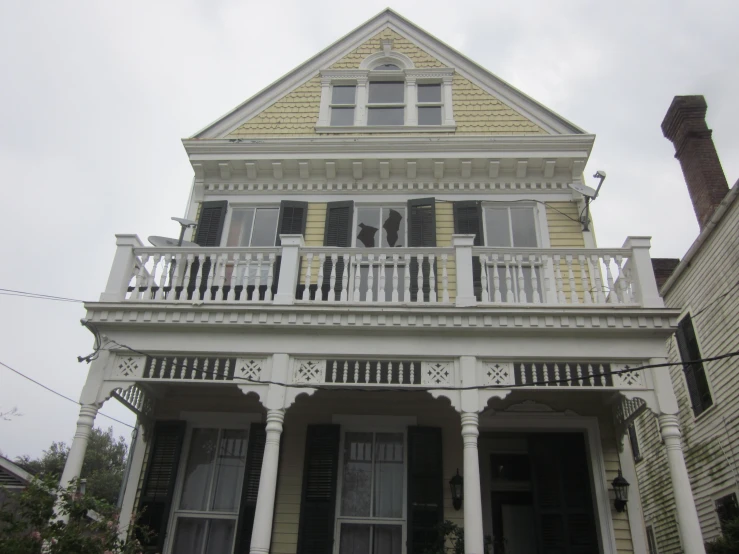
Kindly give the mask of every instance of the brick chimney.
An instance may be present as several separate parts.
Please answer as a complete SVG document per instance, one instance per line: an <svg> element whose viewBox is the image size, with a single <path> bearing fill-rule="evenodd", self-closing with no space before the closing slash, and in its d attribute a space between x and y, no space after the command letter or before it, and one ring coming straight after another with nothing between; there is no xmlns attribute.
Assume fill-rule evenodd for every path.
<svg viewBox="0 0 739 554"><path fill-rule="evenodd" d="M661 125L664 136L672 142L676 152L675 156L680 163L701 231L705 227L715 209L727 194L729 187L712 139L712 130L708 129L705 119L707 105L703 95L675 96Z"/></svg>

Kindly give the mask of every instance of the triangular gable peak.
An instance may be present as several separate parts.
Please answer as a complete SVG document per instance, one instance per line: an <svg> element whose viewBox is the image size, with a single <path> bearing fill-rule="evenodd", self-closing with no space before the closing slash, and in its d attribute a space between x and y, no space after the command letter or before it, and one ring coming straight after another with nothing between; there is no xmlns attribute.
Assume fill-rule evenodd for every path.
<svg viewBox="0 0 739 554"><path fill-rule="evenodd" d="M407 58L416 72L425 69L439 72L448 67L453 74L451 90L454 124L437 129L393 129L405 136L418 136L431 132L454 135L540 135L579 134L583 131L506 83L390 10L386 10L315 56L194 136L198 139L284 138L331 135L330 129L318 125L321 114L321 96L326 94L321 75L336 71L363 69L362 61L382 57L383 51ZM365 134L366 129L342 129L343 133Z"/></svg>

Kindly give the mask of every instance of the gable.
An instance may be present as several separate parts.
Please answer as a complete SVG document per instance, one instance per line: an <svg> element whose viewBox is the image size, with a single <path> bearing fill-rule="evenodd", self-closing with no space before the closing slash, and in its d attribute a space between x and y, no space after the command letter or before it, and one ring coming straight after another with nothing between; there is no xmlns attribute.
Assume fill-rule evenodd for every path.
<svg viewBox="0 0 739 554"><path fill-rule="evenodd" d="M435 135L501 135L582 134L583 131L439 41L427 33L388 9L344 37L192 137L197 138L264 138L325 136L331 132L322 122L321 134L315 131L319 116L325 121L321 105L321 71L362 70L361 62L369 56L383 51L382 41L392 40L392 50L412 62L416 71L426 69L442 71L446 68L454 68L452 99L456 128L437 129ZM397 127L392 134L403 136L423 136L428 132L419 128L404 132ZM354 133L346 129L342 134L360 135L374 133Z"/></svg>
<svg viewBox="0 0 739 554"><path fill-rule="evenodd" d="M440 134L453 135L514 135L548 134L544 129L462 75L454 73L452 94L455 120L457 125L456 131ZM312 78L271 105L229 134L226 138L287 137L326 136L326 133L316 133L315 128L319 116L321 92L321 78L317 72ZM361 63L367 56L382 51L381 40L393 40L393 50L408 56L417 68L447 67L416 44L389 28L386 28L331 65L329 69L358 69ZM405 136L424 136L423 132L401 133ZM357 136L366 133L352 133Z"/></svg>

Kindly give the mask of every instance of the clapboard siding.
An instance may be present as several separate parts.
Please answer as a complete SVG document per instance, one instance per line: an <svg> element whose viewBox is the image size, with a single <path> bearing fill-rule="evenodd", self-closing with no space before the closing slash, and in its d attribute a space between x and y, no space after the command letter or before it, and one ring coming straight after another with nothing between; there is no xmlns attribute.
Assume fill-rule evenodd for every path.
<svg viewBox="0 0 739 554"><path fill-rule="evenodd" d="M730 358L704 364L711 389L714 405L696 419L693 414L681 366L672 367L670 372L679 405L685 455L704 539L709 540L720 534L714 503L714 496L736 484L734 470L739 460L735 458L739 450L739 380L735 377L739 371L739 358ZM718 301L714 300L731 289L739 280L739 202L735 201L679 279L666 294L665 300L668 307L690 311L702 356L709 357L739 350L739 289L735 287L730 293ZM670 489L666 459L652 417L644 414L637 423L646 459L637 466L647 520L652 519L661 553L679 552L674 515L674 503ZM676 341L671 338L667 342L669 362L680 362Z"/></svg>
<svg viewBox="0 0 739 554"><path fill-rule="evenodd" d="M601 427L601 444L606 475L606 482L610 484L615 479L618 474L620 467L618 444L611 427L606 428L603 424ZM633 545L627 512L617 512L611 501L608 506L613 524L616 542L617 550L619 554L629 554L633 552Z"/></svg>
<svg viewBox="0 0 739 554"><path fill-rule="evenodd" d="M453 206L452 202L444 201L436 201L436 238L438 247L450 247L452 243L452 236L454 233L454 225ZM455 301L457 288L456 283L456 261L453 255L448 258L447 268L448 280L448 290L451 303ZM439 274L437 277L437 289L440 290L441 280L441 265L437 263Z"/></svg>

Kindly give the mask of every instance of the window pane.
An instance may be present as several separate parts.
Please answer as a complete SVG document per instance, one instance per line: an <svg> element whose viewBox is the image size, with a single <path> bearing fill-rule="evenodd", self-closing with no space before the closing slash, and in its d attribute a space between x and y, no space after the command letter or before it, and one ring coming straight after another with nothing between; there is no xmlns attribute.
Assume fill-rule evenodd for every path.
<svg viewBox="0 0 739 554"><path fill-rule="evenodd" d="M404 103L404 93L405 83L402 81L391 81L389 82L370 82L369 87L369 103Z"/></svg>
<svg viewBox="0 0 739 554"><path fill-rule="evenodd" d="M433 102L441 102L441 84L419 84L417 88L418 88L418 103Z"/></svg>
<svg viewBox="0 0 739 554"><path fill-rule="evenodd" d="M209 521L209 529L205 554L219 554L230 553L232 550L235 522L234 520L214 519ZM177 549L172 552L180 553Z"/></svg>
<svg viewBox="0 0 739 554"><path fill-rule="evenodd" d="M231 247L242 246L248 246L251 232L252 223L254 215L254 208L248 209L237 209L233 210L226 245Z"/></svg>
<svg viewBox="0 0 739 554"><path fill-rule="evenodd" d="M331 108L331 119L330 124L334 126L352 126L354 123L354 108Z"/></svg>
<svg viewBox="0 0 739 554"><path fill-rule="evenodd" d="M441 125L441 107L418 107L418 125Z"/></svg>
<svg viewBox="0 0 739 554"><path fill-rule="evenodd" d="M404 108L369 108L368 115L368 125L404 125Z"/></svg>
<svg viewBox="0 0 739 554"><path fill-rule="evenodd" d="M212 472L213 462L215 456L218 436L218 431L214 429L195 429L192 434L191 442L180 505L180 509L191 510L206 510L208 505L208 487Z"/></svg>
<svg viewBox="0 0 739 554"><path fill-rule="evenodd" d="M179 554L201 554L205 540L207 521L206 519L192 518L178 518L176 528L172 552Z"/></svg>
<svg viewBox="0 0 739 554"><path fill-rule="evenodd" d="M537 247L536 229L535 225L534 212L533 208L523 207L510 207L513 238L513 246L520 247Z"/></svg>
<svg viewBox="0 0 739 554"><path fill-rule="evenodd" d="M261 208L256 210L255 222L254 223L253 235L251 239L251 246L255 247L266 246L274 246L275 242L277 223L279 210L275 208Z"/></svg>
<svg viewBox="0 0 739 554"><path fill-rule="evenodd" d="M375 481L374 516L378 517L401 518L403 513L402 506L403 502L404 448L403 433L377 433L375 448Z"/></svg>
<svg viewBox="0 0 739 554"><path fill-rule="evenodd" d="M357 237L356 246L375 247L379 246L378 242L379 238L378 233L380 224L381 212L381 208L377 207L359 208L357 211L357 230L356 228Z"/></svg>
<svg viewBox="0 0 739 554"><path fill-rule="evenodd" d="M247 445L247 430L230 430L223 432L215 468L215 486L212 509L217 511L238 512L242 483L244 475Z"/></svg>
<svg viewBox="0 0 739 554"><path fill-rule="evenodd" d="M372 433L347 433L345 437L344 454L341 514L347 516L370 516L370 511L372 444Z"/></svg>
<svg viewBox="0 0 739 554"><path fill-rule="evenodd" d="M334 85L332 92L332 104L355 104L355 85Z"/></svg>
<svg viewBox="0 0 739 554"><path fill-rule="evenodd" d="M369 554L370 532L371 527L369 525L347 524L341 524L340 549L339 554Z"/></svg>
<svg viewBox="0 0 739 554"><path fill-rule="evenodd" d="M485 217L487 246L507 247L511 247L508 217L508 208L499 208L485 207Z"/></svg>
<svg viewBox="0 0 739 554"><path fill-rule="evenodd" d="M383 234L382 247L401 247L405 245L405 209L382 208L382 220Z"/></svg>
<svg viewBox="0 0 739 554"><path fill-rule="evenodd" d="M402 532L402 527L397 525L374 525L373 550L373 554L401 554Z"/></svg>

